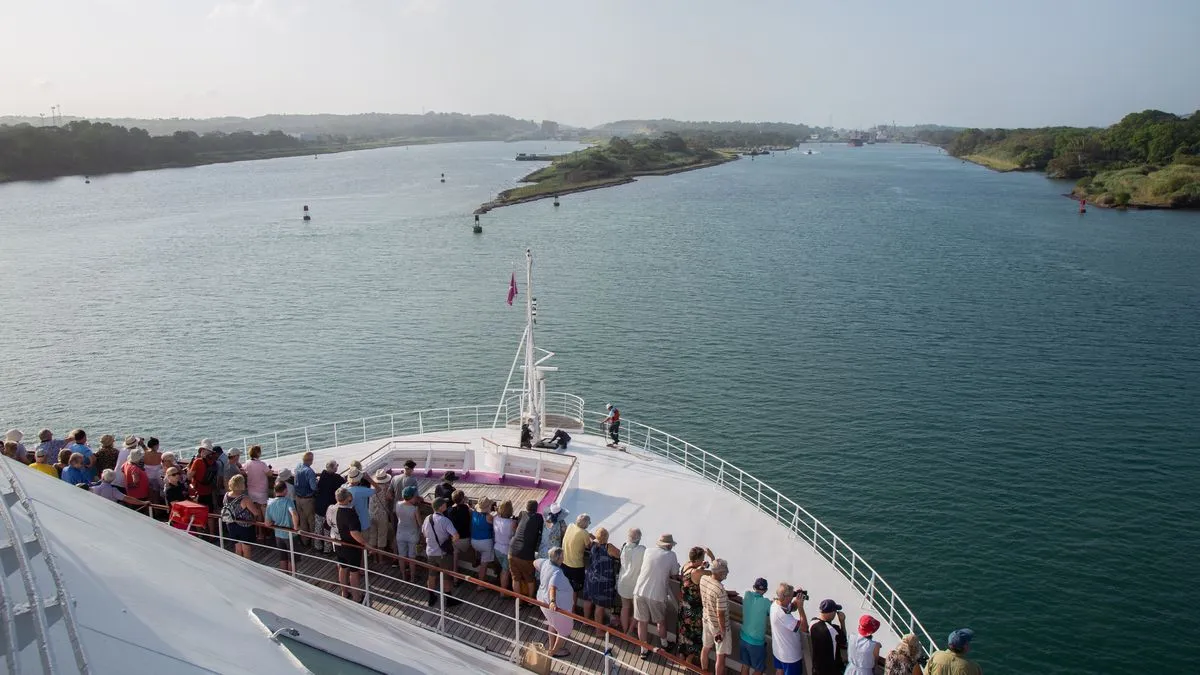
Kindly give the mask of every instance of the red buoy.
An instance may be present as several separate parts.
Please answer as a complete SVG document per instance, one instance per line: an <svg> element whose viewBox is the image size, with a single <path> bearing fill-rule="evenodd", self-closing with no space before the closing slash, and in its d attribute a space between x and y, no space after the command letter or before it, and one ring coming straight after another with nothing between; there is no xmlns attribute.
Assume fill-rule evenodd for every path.
<svg viewBox="0 0 1200 675"><path fill-rule="evenodd" d="M1082 197L1079 201L1079 213L1081 214L1086 213L1086 200Z"/></svg>

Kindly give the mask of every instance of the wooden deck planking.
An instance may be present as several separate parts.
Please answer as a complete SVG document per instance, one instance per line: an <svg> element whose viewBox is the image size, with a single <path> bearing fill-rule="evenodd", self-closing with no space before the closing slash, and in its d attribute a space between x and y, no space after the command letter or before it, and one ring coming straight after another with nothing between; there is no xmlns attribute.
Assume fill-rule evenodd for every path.
<svg viewBox="0 0 1200 675"><path fill-rule="evenodd" d="M489 485L458 481L454 487L463 490L471 503L485 497L493 499L498 505L507 499L513 502L515 512L519 513L527 500L542 500L547 493L547 489L496 485ZM420 478L418 492L428 502L432 503L434 490L442 482L438 476L434 478Z"/></svg>

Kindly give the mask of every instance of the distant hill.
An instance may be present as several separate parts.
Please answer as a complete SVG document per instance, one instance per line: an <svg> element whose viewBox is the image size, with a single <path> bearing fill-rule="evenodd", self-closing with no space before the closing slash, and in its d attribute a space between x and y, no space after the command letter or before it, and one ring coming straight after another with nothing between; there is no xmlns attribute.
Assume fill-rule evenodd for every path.
<svg viewBox="0 0 1200 675"><path fill-rule="evenodd" d="M817 129L808 125L777 122L751 122L683 121L671 119L652 119L648 120L622 120L595 126L591 131L599 135L623 136L628 135L653 135L669 132L679 133L694 132L753 134L769 134L773 136L793 138L797 141L808 138Z"/></svg>
<svg viewBox="0 0 1200 675"><path fill-rule="evenodd" d="M350 115L317 114L309 115L269 115L247 118L242 117L146 119L122 118L87 118L90 122L143 129L153 136L170 135L177 131L190 131L200 134L249 132L260 134L278 131L301 137L339 138L343 140L377 140L401 138L417 139L470 140L506 140L512 137L534 137L541 133L540 125L530 120L522 120L502 115L475 115L430 112L422 115L370 113ZM0 117L0 126L26 124L38 126L44 123L40 117ZM84 121L84 118L65 117L62 122Z"/></svg>

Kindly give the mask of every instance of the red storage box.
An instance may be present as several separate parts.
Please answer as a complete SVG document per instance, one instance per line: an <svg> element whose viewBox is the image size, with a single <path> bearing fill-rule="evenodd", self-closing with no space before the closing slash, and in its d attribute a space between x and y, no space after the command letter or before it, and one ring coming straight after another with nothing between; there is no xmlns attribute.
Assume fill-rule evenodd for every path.
<svg viewBox="0 0 1200 675"><path fill-rule="evenodd" d="M191 522L190 530L207 532L209 510L206 506L190 501L179 501L171 503L169 522L174 528L188 530Z"/></svg>

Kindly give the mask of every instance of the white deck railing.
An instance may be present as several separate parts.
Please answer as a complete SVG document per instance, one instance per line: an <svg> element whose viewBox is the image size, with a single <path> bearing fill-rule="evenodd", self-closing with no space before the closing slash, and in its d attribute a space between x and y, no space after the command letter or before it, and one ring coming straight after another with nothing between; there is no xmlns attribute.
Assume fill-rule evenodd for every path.
<svg viewBox="0 0 1200 675"><path fill-rule="evenodd" d="M236 447L245 449L253 445L261 446L264 459L320 449L416 434L467 429L490 428L496 415L497 404L464 406L408 411L318 424L270 432L223 439L218 444L226 450ZM584 399L574 395L560 392L548 392L546 398L546 412L579 420L584 420ZM519 397L509 396L501 406L501 422L520 419ZM177 457L189 457L195 454L195 447L175 451Z"/></svg>
<svg viewBox="0 0 1200 675"><path fill-rule="evenodd" d="M811 513L758 478L719 457L666 432L622 417L619 437L632 450L640 449L673 462L699 475L740 498L771 517L795 536L810 543L814 550L833 565L886 621L898 636L913 632L931 654L937 647L936 643L899 595L854 549ZM607 430L603 424L606 414L588 411L585 415L585 431L607 437Z"/></svg>
<svg viewBox="0 0 1200 675"><path fill-rule="evenodd" d="M676 463L727 490L771 517L795 536L806 541L840 572L899 636L909 632L916 634L930 653L938 648L936 643L899 595L854 549L811 513L758 478L717 456L664 431L627 419L622 419L620 439L634 449L640 449ZM497 411L497 405L477 405L409 411L320 424L275 432L245 436L222 442L223 448L262 445L264 458L413 434L490 427ZM586 432L604 436L603 420L606 414L584 410L584 398L561 392L551 392L546 395L547 413L583 420ZM520 417L519 399L506 396L500 420L514 420Z"/></svg>

